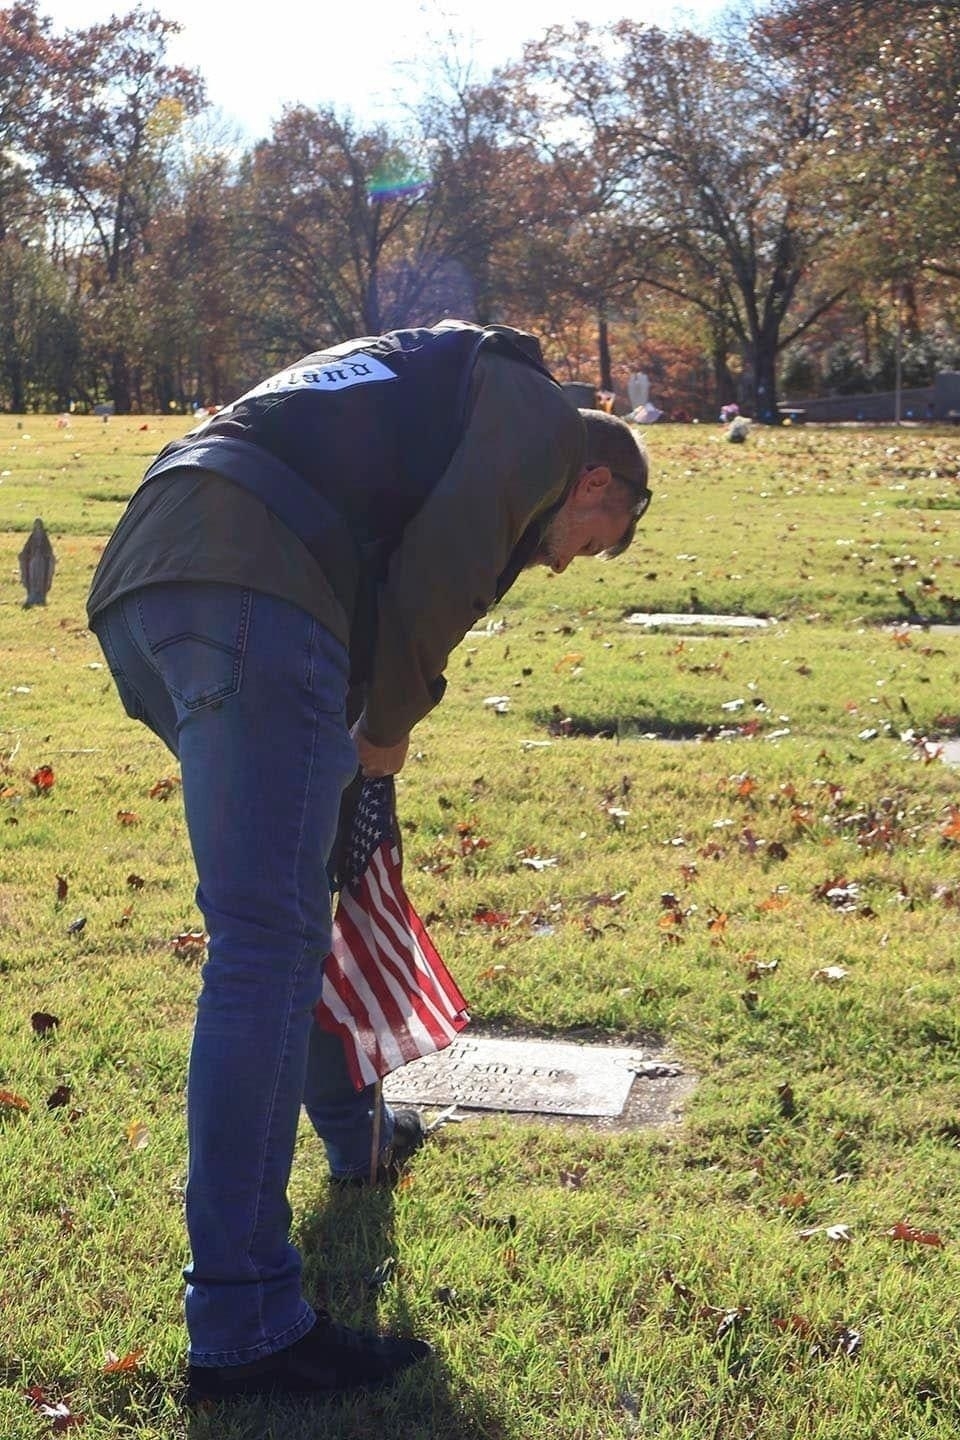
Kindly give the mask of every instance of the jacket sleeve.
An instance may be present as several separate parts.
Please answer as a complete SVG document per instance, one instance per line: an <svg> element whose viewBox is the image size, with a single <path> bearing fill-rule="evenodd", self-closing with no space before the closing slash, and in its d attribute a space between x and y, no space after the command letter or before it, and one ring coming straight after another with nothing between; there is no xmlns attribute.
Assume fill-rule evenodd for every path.
<svg viewBox="0 0 960 1440"><path fill-rule="evenodd" d="M444 476L408 527L392 557L379 601L377 638L364 726L373 744L392 745L404 737L441 699L446 685L443 674L450 653L495 601L497 580L525 529L560 498L582 468L586 442L581 419L558 387L532 368L496 355L480 355L473 378L470 419Z"/></svg>

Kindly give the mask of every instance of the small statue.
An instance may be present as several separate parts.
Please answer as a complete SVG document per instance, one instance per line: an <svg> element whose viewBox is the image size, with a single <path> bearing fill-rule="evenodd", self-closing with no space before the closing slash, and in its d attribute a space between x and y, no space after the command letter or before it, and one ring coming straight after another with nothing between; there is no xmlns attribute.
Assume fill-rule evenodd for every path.
<svg viewBox="0 0 960 1440"><path fill-rule="evenodd" d="M52 546L41 519L37 518L30 534L19 556L21 581L27 593L23 608L29 608L35 605L45 605L52 582L56 561Z"/></svg>

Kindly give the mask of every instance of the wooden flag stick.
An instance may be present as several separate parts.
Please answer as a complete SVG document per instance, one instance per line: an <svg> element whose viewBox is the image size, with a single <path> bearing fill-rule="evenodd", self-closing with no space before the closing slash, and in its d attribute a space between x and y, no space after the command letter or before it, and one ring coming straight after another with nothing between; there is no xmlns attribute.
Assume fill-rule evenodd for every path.
<svg viewBox="0 0 960 1440"><path fill-rule="evenodd" d="M373 1091L373 1124L370 1163L370 1186L376 1186L379 1164L380 1139L381 1131L382 1093L382 1079L378 1078L374 1084Z"/></svg>

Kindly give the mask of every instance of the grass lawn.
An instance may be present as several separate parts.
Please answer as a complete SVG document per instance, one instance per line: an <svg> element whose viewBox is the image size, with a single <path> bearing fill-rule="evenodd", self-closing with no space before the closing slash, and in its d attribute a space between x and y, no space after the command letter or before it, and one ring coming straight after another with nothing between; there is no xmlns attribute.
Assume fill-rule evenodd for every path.
<svg viewBox="0 0 960 1440"><path fill-rule="evenodd" d="M315 1410L251 1404L187 1419L181 1412L185 1065L202 951L174 759L123 715L83 609L98 553L149 459L185 420L0 418L0 1436L22 1440L75 1428L88 1440L349 1440L788 1440L955 1440L960 1431L960 771L943 763L939 744L960 734L960 602L960 432L929 428L756 430L743 447L726 444L719 426L650 428L655 501L628 556L525 577L450 660L448 699L418 730L398 788L408 890L471 1005L475 1029L666 1044L700 1080L680 1125L649 1131L476 1117L438 1132L395 1195L332 1194L310 1127L302 1126L291 1190L308 1291L348 1321L425 1335L437 1353L390 1393ZM44 519L59 562L47 608L23 609L16 557L37 515ZM646 631L623 620L632 611L745 613L770 619L759 632Z"/></svg>

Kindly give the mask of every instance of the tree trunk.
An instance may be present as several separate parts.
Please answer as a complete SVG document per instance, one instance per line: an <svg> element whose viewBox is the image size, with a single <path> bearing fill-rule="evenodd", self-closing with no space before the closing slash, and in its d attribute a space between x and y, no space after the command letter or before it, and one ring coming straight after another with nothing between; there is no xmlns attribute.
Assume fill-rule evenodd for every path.
<svg viewBox="0 0 960 1440"><path fill-rule="evenodd" d="M7 362L6 368L10 397L10 408L13 413L21 414L26 412L26 402L23 367L19 360L11 357Z"/></svg>
<svg viewBox="0 0 960 1440"><path fill-rule="evenodd" d="M598 318L598 343L600 374L600 388L608 392L613 392L613 387L611 360L609 344L608 325L606 318L601 314Z"/></svg>
<svg viewBox="0 0 960 1440"><path fill-rule="evenodd" d="M129 368L126 355L122 352L115 352L111 358L111 380L110 391L117 415L130 413L131 407L131 394Z"/></svg>
<svg viewBox="0 0 960 1440"><path fill-rule="evenodd" d="M755 391L754 398L754 417L759 423L775 425L779 423L779 413L777 408L776 365L777 352L775 342L762 334L754 341L752 361Z"/></svg>

